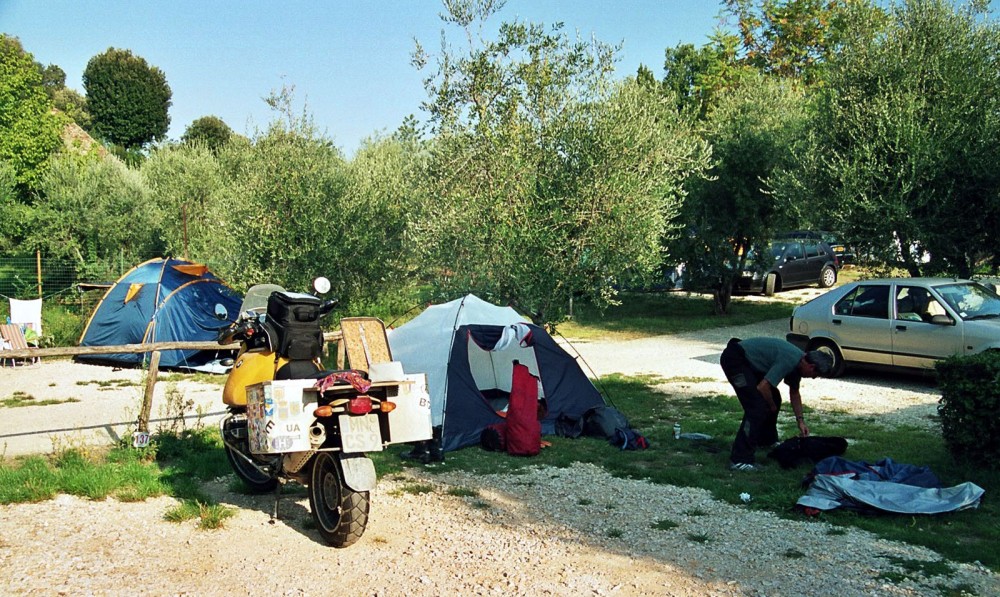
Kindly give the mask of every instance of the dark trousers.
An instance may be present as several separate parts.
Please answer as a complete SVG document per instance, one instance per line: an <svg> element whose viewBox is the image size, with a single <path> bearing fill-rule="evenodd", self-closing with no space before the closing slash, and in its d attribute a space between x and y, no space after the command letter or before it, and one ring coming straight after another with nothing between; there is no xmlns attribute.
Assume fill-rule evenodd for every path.
<svg viewBox="0 0 1000 597"><path fill-rule="evenodd" d="M751 367L738 340L734 339L729 342L720 359L720 364L744 411L744 415L732 447L730 459L734 463L755 463L754 451L758 447L770 446L778 441L777 424L778 411L772 412L764 396L758 391L757 386L764 376ZM781 394L775 386L772 390L772 397L779 410L781 405Z"/></svg>

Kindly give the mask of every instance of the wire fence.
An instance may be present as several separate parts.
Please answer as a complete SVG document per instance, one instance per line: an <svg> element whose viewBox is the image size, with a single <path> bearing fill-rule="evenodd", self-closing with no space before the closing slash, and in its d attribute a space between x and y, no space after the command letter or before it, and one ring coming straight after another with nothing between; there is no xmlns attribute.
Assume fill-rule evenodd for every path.
<svg viewBox="0 0 1000 597"><path fill-rule="evenodd" d="M49 257L39 252L32 254L0 254L0 324L9 318L9 299L43 299L43 319L48 326L46 334L54 345L66 345L74 342L81 331L83 324L110 286L130 269L148 258L137 260L123 255L116 259L84 263L68 259Z"/></svg>

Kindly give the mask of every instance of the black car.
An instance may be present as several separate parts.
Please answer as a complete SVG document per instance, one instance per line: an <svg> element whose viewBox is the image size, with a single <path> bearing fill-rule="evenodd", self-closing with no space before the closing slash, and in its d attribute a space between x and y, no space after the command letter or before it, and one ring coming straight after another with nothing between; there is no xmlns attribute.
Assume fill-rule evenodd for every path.
<svg viewBox="0 0 1000 597"><path fill-rule="evenodd" d="M832 287L837 281L838 259L829 244L822 240L811 238L791 238L785 237L774 240L761 251L751 250L748 255L746 265L734 284L734 290L753 292L761 292L769 296L780 290L817 284L822 288Z"/></svg>
<svg viewBox="0 0 1000 597"><path fill-rule="evenodd" d="M855 255L853 251L842 242L837 234L825 231L800 230L796 230L777 235L781 238L795 238L821 240L827 243L833 251L837 258L837 267L841 268L846 265L853 264L855 260Z"/></svg>

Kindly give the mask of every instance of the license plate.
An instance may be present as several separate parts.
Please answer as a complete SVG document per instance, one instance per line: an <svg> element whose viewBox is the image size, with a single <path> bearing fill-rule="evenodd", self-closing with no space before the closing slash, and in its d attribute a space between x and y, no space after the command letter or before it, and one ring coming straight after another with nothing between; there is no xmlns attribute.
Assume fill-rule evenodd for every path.
<svg viewBox="0 0 1000 597"><path fill-rule="evenodd" d="M382 451L383 447L378 416L369 414L361 416L339 415L342 448L345 453Z"/></svg>

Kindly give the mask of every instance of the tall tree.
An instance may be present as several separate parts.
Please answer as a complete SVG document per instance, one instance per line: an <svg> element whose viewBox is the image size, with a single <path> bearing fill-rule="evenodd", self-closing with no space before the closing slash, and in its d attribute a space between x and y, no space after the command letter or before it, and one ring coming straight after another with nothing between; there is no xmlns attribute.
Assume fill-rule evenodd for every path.
<svg viewBox="0 0 1000 597"><path fill-rule="evenodd" d="M472 290L498 302L512 303L541 323L560 322L575 297L602 305L613 299L615 286L626 278L647 276L659 262L659 243L682 199L681 180L704 165L706 147L691 136L688 124L662 96L635 82L615 87L610 81L617 50L609 45L570 39L560 28L516 22L500 24L496 39L481 37L482 26L499 6L487 0L447 0L445 20L460 26L469 45L462 53L444 43L426 83L429 99L426 107L437 134L429 155L425 212L414 224L413 238L437 290L448 297ZM425 68L431 61L419 45L414 61Z"/></svg>
<svg viewBox="0 0 1000 597"><path fill-rule="evenodd" d="M837 51L846 33L846 15L849 10L865 10L870 19L879 14L870 0L724 0L726 11L735 18L742 49L741 60L761 72L786 77L801 78L807 85L816 82L821 68Z"/></svg>
<svg viewBox="0 0 1000 597"><path fill-rule="evenodd" d="M996 264L1000 253L1000 175L995 156L1000 155L1000 71L995 67L1000 53L1000 27L985 17L979 2L956 8L950 0L912 0L891 6L887 25L875 27L861 18L852 23L856 35L832 64L815 111L813 142L801 149L801 163L775 180L782 195L811 197L816 205L822 204L846 234L878 258L900 263L913 275L940 273L969 276L983 259Z"/></svg>
<svg viewBox="0 0 1000 597"><path fill-rule="evenodd" d="M105 52L95 56L88 62L83 74L83 82L95 134L127 149L134 149L165 138L170 124L169 110L172 94L163 72L155 66L150 66L144 58L133 55L132 51L110 48Z"/></svg>
<svg viewBox="0 0 1000 597"><path fill-rule="evenodd" d="M803 134L806 102L801 88L793 81L758 74L740 85L721 92L713 109L708 113L702 133L712 146L714 164L707 177L691 180L689 186L691 193L684 207L682 220L688 228L680 243L679 257L684 264L687 288L711 291L716 299L716 309L719 314L728 312L734 278L743 267L752 249L762 247L778 229L792 223L788 217L794 212L772 195L768 180L776 169L789 165L793 140Z"/></svg>
<svg viewBox="0 0 1000 597"><path fill-rule="evenodd" d="M30 54L24 51L20 40L0 33L0 161L6 162L13 171L17 181L17 193L21 201L27 201L29 192L37 187L47 167L50 157L60 145L60 135L63 119L51 113L52 106L43 85L42 73Z"/></svg>

